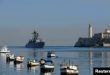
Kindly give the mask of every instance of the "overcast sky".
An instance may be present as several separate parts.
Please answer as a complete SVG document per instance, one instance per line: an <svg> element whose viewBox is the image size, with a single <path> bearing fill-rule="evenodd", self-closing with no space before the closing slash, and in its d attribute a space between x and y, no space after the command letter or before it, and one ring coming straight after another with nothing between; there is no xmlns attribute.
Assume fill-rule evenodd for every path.
<svg viewBox="0 0 110 75"><path fill-rule="evenodd" d="M40 36L46 43L46 45L51 46L64 46L62 45L72 46L77 41L79 37L87 37L88 35L88 26L90 23L93 27L93 31L94 33L99 32L103 32L106 27L110 24L110 0L0 0L0 45L25 45L31 37L32 35L30 34L34 31L32 30L36 30L39 32Z"/></svg>

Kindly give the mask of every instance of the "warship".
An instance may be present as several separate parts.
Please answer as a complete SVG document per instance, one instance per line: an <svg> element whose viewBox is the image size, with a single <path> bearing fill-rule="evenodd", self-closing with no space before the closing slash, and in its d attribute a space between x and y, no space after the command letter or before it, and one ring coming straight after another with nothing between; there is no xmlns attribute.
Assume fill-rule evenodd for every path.
<svg viewBox="0 0 110 75"><path fill-rule="evenodd" d="M33 34L32 32L33 36L32 39L28 40L30 41L25 45L25 47L30 48L43 48L45 44L44 40L43 42L41 38L39 38L39 33L34 30Z"/></svg>

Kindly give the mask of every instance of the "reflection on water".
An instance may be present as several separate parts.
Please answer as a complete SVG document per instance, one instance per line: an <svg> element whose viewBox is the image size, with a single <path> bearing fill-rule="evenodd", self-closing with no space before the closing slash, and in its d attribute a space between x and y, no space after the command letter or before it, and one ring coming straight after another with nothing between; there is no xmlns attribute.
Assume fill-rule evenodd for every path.
<svg viewBox="0 0 110 75"><path fill-rule="evenodd" d="M13 68L14 68L14 62L12 61L8 62L6 62L8 66L8 67Z"/></svg>
<svg viewBox="0 0 110 75"><path fill-rule="evenodd" d="M24 64L22 63L17 63L19 64L14 64L15 70L19 70L17 71L24 69Z"/></svg>
<svg viewBox="0 0 110 75"><path fill-rule="evenodd" d="M16 55L18 55L25 54L23 55L24 57L24 62L19 64L14 65L13 61L11 62L6 62L6 54L2 53L0 53L0 74L8 75L12 75L13 72L13 75L20 75L21 72L22 74L23 75L60 75L60 65L61 63L64 59L69 60L75 64L78 65L79 73L79 75L85 75L86 72L86 75L92 75L93 66L94 67L110 67L110 51L105 51L106 48L104 48L103 52L101 49L101 51L97 49L94 49L99 51L93 51L92 48L87 50L88 51L76 51L73 47L73 51L68 51L68 49L64 51L63 51L59 49L57 51L57 48L54 49L54 48L50 50L54 50L56 54L59 57L55 58L47 58L47 53L50 49L45 51L45 49L40 51L40 50L35 49L19 48L15 48L13 49L15 50L11 49L9 49L14 51L12 51L10 51ZM54 62L55 68L54 72L52 73L41 73L40 70L40 66L38 66L27 68L27 64L28 58L31 59L35 59L39 61L41 58L50 59Z"/></svg>
<svg viewBox="0 0 110 75"><path fill-rule="evenodd" d="M109 67L110 65L110 52L96 51L92 52L94 51L90 50L87 52L79 52L79 60L78 58L79 62L80 73L83 74L83 72L89 71L88 72L89 75L93 75L92 71L93 73L93 68L96 67ZM84 69L84 67L85 67L85 68Z"/></svg>
<svg viewBox="0 0 110 75"><path fill-rule="evenodd" d="M28 51L26 57L29 58L30 58L38 60L45 57L45 52L36 51L38 50L36 49L32 49Z"/></svg>
<svg viewBox="0 0 110 75"><path fill-rule="evenodd" d="M93 52L89 51L91 52L79 52L79 55L80 61L89 61L89 63L91 59L92 60L93 66L101 66L99 67L104 66L110 66L109 62L110 64L110 52Z"/></svg>
<svg viewBox="0 0 110 75"><path fill-rule="evenodd" d="M6 59L6 57L7 53L0 53L0 60L5 61Z"/></svg>
<svg viewBox="0 0 110 75"><path fill-rule="evenodd" d="M38 72L39 68L39 66L33 66L31 67L27 67L28 71L29 72L33 72L34 73Z"/></svg>
<svg viewBox="0 0 110 75"><path fill-rule="evenodd" d="M92 60L93 66L101 67L105 67L110 66L109 62L110 64L110 52L91 52L91 55L89 56L93 56L89 59Z"/></svg>
<svg viewBox="0 0 110 75"><path fill-rule="evenodd" d="M41 71L40 75L55 75L51 72L42 73Z"/></svg>

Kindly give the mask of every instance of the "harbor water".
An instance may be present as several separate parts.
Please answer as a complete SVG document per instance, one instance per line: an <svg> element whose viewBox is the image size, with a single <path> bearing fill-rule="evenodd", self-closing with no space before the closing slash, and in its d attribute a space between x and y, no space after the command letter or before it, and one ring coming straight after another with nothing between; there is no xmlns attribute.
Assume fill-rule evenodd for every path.
<svg viewBox="0 0 110 75"><path fill-rule="evenodd" d="M78 48L71 46L47 46L42 49L37 49L21 47L15 46L10 46L12 47L7 47L10 49L11 53L15 54L15 56L24 56L24 60L23 63L14 65L14 63L12 62L6 62L6 54L4 53L0 53L0 75L60 75L60 65L65 59L65 63L68 63L69 61L73 64L78 65L79 74L77 75L93 75L93 68L96 67L110 67L110 48ZM35 59L39 61L41 58L48 59L49 59L53 60L55 67L54 71L53 72L41 73L40 70L40 66L33 67L29 68L27 68L27 63L28 59ZM47 57L47 52L50 51L54 51L56 55L56 57L50 58Z"/></svg>

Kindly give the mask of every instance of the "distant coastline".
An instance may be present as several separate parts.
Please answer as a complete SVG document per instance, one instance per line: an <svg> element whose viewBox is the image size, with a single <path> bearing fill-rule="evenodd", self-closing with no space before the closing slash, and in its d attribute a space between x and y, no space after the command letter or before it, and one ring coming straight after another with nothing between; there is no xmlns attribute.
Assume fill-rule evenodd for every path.
<svg viewBox="0 0 110 75"><path fill-rule="evenodd" d="M77 42L76 42L74 46L77 47L110 47L110 29L108 28L107 30L106 28L104 32L96 33L93 35L92 31L92 27L89 23L88 33L88 37L80 37Z"/></svg>

